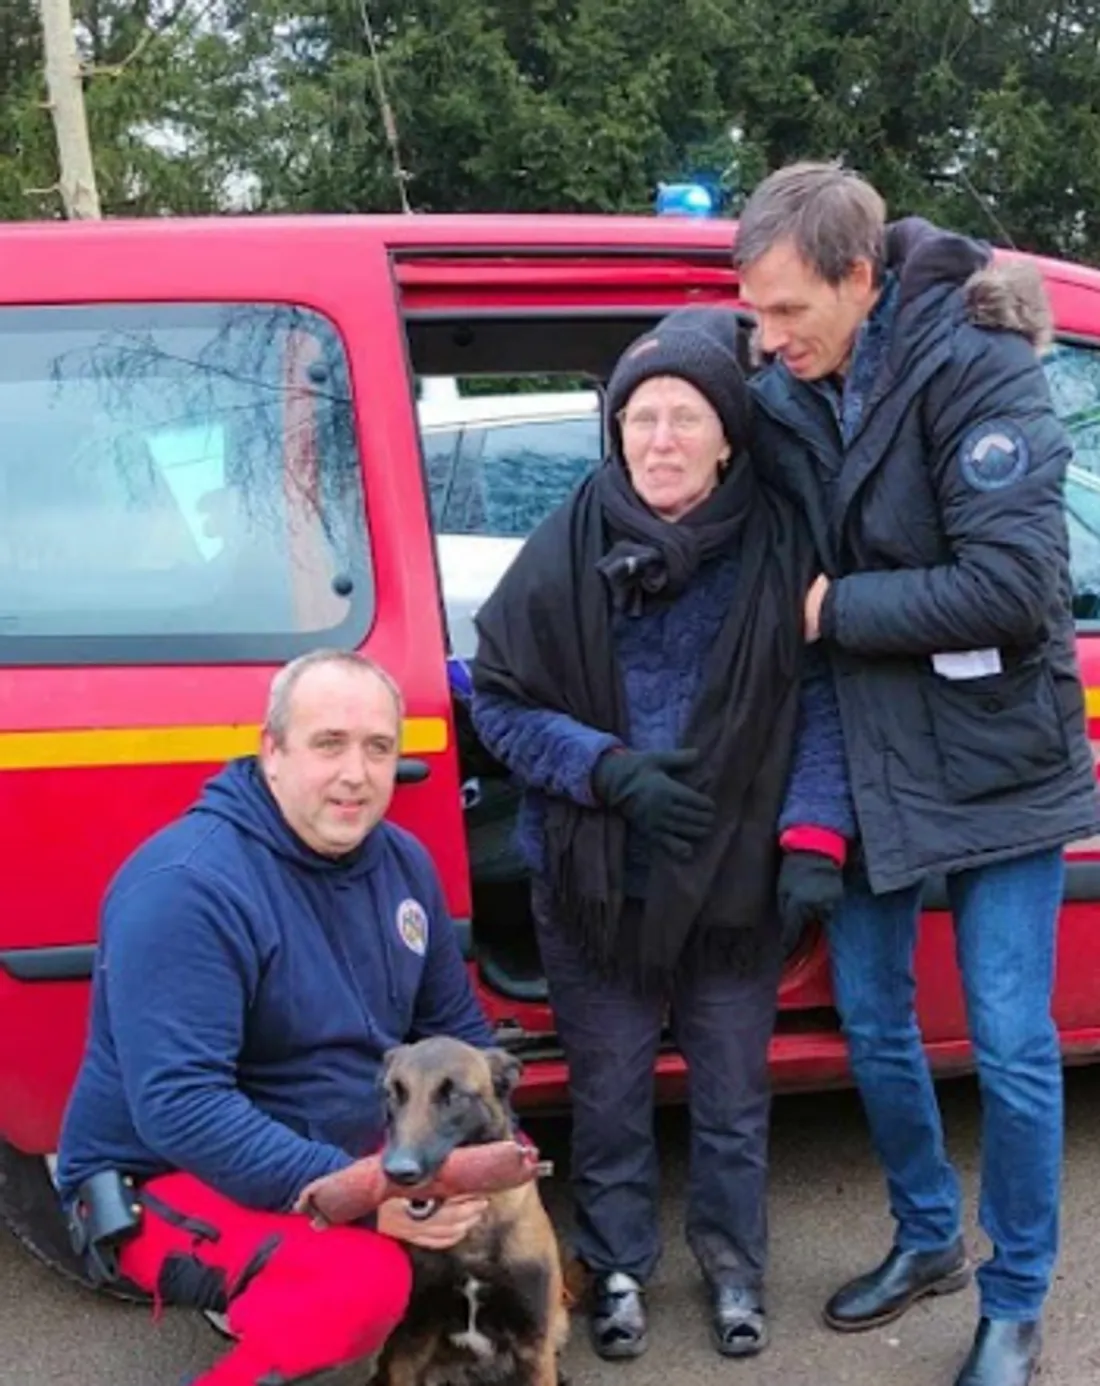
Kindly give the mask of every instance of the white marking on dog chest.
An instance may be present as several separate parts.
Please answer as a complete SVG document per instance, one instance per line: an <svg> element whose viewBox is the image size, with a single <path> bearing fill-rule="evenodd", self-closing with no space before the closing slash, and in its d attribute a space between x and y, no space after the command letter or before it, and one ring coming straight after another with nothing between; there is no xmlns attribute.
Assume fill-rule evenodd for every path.
<svg viewBox="0 0 1100 1386"><path fill-rule="evenodd" d="M466 1330L450 1335L450 1341L454 1346L467 1349L479 1358L485 1359L493 1356L495 1350L492 1341L477 1328L477 1315L479 1307L479 1296L483 1287L480 1281L471 1276L466 1281L462 1291L468 1306L468 1322Z"/></svg>

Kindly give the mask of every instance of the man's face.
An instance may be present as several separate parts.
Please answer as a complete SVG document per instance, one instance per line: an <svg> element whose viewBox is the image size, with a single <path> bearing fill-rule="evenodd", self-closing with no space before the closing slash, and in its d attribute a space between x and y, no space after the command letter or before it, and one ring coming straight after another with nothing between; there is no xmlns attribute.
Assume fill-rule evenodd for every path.
<svg viewBox="0 0 1100 1386"><path fill-rule="evenodd" d="M873 265L867 260L858 260L841 283L834 285L819 276L789 241L781 241L741 271L741 296L757 315L759 344L765 353L779 356L796 378L807 381L821 380L846 369L859 328L869 314L877 298Z"/></svg>
<svg viewBox="0 0 1100 1386"><path fill-rule="evenodd" d="M291 694L289 720L284 743L278 745L268 731L264 731L260 758L266 780L289 826L309 847L326 856L340 856L356 848L386 813L393 795L400 740L400 719L391 690L370 670L333 664L311 667L301 675Z"/></svg>

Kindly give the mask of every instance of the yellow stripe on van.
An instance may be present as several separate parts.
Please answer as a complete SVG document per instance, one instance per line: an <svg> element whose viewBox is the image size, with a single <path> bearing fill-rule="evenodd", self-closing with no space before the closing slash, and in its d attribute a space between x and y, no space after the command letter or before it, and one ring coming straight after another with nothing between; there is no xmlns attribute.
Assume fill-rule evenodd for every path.
<svg viewBox="0 0 1100 1386"><path fill-rule="evenodd" d="M61 769L108 766L195 763L220 763L257 751L261 727L257 724L234 724L0 733L0 770ZM405 719L402 730L402 753L410 756L445 751L448 743L447 724L442 717L414 717Z"/></svg>
<svg viewBox="0 0 1100 1386"><path fill-rule="evenodd" d="M1096 718L1100 718L1100 687L1090 687L1085 689L1085 703L1087 716L1091 719Z"/></svg>

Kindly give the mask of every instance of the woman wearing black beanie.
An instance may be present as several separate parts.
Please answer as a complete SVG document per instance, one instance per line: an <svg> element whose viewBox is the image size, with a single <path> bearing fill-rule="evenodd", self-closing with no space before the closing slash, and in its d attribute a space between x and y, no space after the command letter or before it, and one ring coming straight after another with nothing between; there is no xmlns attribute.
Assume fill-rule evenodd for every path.
<svg viewBox="0 0 1100 1386"><path fill-rule="evenodd" d="M749 1356L765 1347L767 1060L781 964L808 918L824 918L840 893L846 838L854 833L835 698L824 666L806 667L802 617L804 596L816 571L811 541L793 507L762 485L747 454L750 402L738 361L738 321L727 309L688 309L672 314L626 349L606 388L611 445L606 462L533 534L479 614L472 714L480 738L526 787L518 834L533 877L532 904L557 1027L570 1067L577 1255L593 1274L590 1320L595 1348L604 1358L635 1357L646 1347L645 1287L659 1256L652 1074L667 1008L689 1071L693 1137L686 1234L711 1292L715 1345L726 1356Z"/></svg>

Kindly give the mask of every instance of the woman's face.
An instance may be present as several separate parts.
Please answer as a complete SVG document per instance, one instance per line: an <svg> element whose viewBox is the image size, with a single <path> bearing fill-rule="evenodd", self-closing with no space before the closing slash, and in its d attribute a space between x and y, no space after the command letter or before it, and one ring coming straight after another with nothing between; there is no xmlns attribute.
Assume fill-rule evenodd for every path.
<svg viewBox="0 0 1100 1386"><path fill-rule="evenodd" d="M707 498L718 484L721 466L729 459L731 450L716 411L703 394L688 381L671 375L646 379L632 392L619 416L624 455L633 488L655 513L673 523Z"/></svg>

